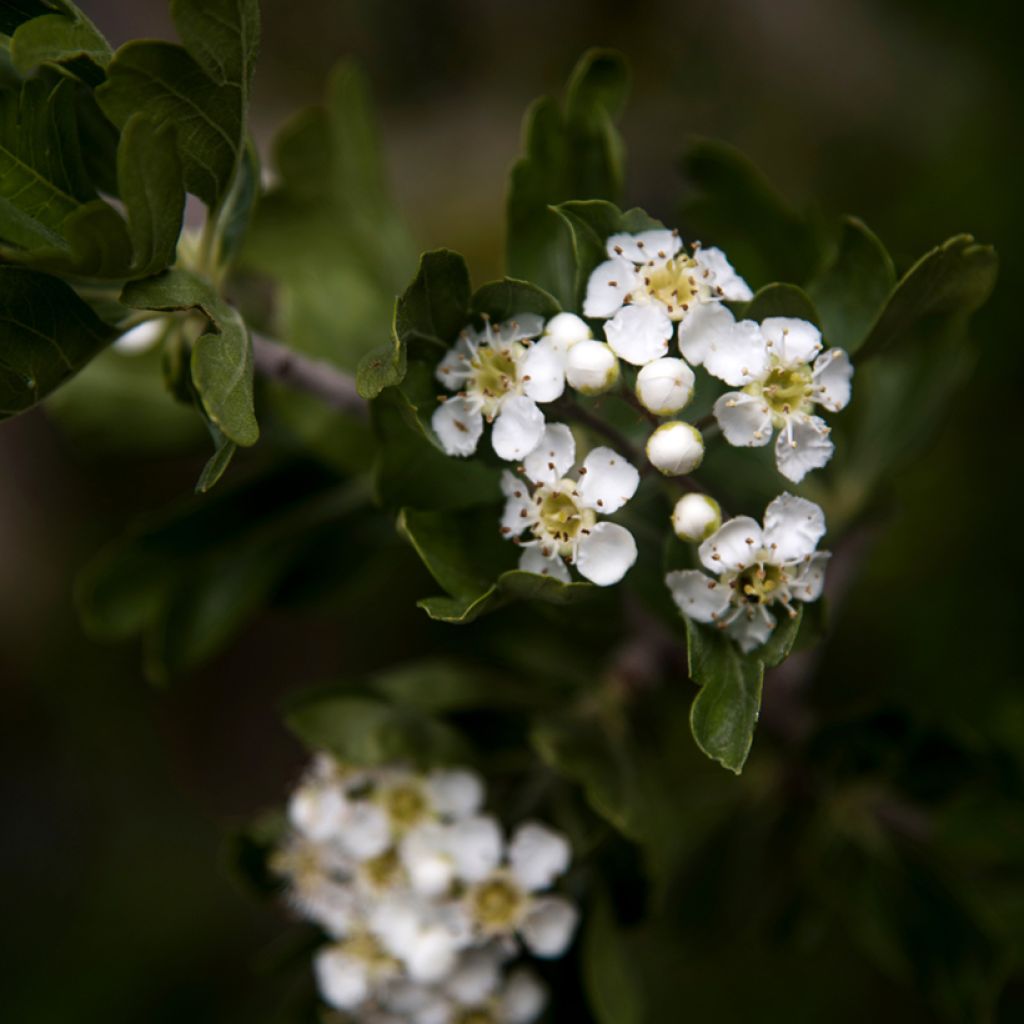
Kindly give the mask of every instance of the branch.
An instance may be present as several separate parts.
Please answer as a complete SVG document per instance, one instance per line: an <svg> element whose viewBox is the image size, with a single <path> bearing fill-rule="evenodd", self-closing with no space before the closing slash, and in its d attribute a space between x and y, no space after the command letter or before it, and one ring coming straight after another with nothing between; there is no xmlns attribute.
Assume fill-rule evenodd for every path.
<svg viewBox="0 0 1024 1024"><path fill-rule="evenodd" d="M368 413L367 401L359 395L353 377L325 361L312 359L264 336L252 334L255 369L260 375L312 395L331 407L364 420Z"/></svg>

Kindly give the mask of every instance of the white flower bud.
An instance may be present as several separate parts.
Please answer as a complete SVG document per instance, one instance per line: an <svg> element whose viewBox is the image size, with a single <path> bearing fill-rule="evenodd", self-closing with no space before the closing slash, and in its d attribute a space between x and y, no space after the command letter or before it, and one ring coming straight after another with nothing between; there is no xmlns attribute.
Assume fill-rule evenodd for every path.
<svg viewBox="0 0 1024 1024"><path fill-rule="evenodd" d="M576 343L568 352L566 364L566 379L571 386L585 395L599 395L615 385L619 377L619 365L617 357L607 344L593 340L584 340Z"/></svg>
<svg viewBox="0 0 1024 1024"><path fill-rule="evenodd" d="M670 415L684 408L693 397L695 378L693 371L686 362L679 358L665 357L653 361L642 367L637 375L636 392L638 399L645 408L659 416Z"/></svg>
<svg viewBox="0 0 1024 1024"><path fill-rule="evenodd" d="M544 330L544 336L549 339L553 348L564 355L578 342L591 339L593 334L584 320L572 313L563 312L555 316L548 321Z"/></svg>
<svg viewBox="0 0 1024 1024"><path fill-rule="evenodd" d="M696 543L702 542L718 530L722 522L721 509L717 501L705 494L690 493L683 496L676 504L672 514L672 523L674 531L681 540Z"/></svg>
<svg viewBox="0 0 1024 1024"><path fill-rule="evenodd" d="M704 454L704 445L701 433L693 426L681 421L672 421L662 425L655 430L648 440L646 450L650 462L662 473L669 476L682 475L690 472L699 466Z"/></svg>

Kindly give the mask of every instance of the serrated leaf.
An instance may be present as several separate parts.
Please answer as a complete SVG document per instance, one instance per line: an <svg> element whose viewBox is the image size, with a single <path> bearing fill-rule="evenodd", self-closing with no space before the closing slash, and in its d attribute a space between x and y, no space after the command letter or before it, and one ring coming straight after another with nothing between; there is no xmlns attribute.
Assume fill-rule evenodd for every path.
<svg viewBox="0 0 1024 1024"><path fill-rule="evenodd" d="M20 267L0 266L0 417L11 416L30 408L80 369L110 342L118 332L98 318L67 284L57 278Z"/></svg>
<svg viewBox="0 0 1024 1024"><path fill-rule="evenodd" d="M183 172L178 154L174 128L170 125L157 126L141 115L134 115L124 127L118 151L118 179L120 196L126 207L129 233L133 252L131 269L134 276L146 277L157 273L174 262L184 213L185 196Z"/></svg>
<svg viewBox="0 0 1024 1024"><path fill-rule="evenodd" d="M482 286L473 294L470 304L471 313L480 315L485 314L498 323L522 313L535 313L547 319L556 315L560 310L557 300L549 294L531 283L510 278L505 278Z"/></svg>
<svg viewBox="0 0 1024 1024"><path fill-rule="evenodd" d="M628 75L623 57L612 50L592 50L583 55L570 79L564 109L553 99L538 100L527 114L524 132L524 154L512 170L508 195L506 257L509 274L533 282L553 295L564 309L576 308L576 275L567 234L549 207L571 200L588 199L620 200L624 177L622 143L613 123L623 104L628 87Z"/></svg>
<svg viewBox="0 0 1024 1024"><path fill-rule="evenodd" d="M740 317L760 322L769 317L786 317L806 320L821 327L821 320L814 304L806 293L798 286L786 283L773 283L760 288L752 299L739 313Z"/></svg>
<svg viewBox="0 0 1024 1024"><path fill-rule="evenodd" d="M71 72L77 72L82 79L94 85L102 81L112 55L109 44L95 26L74 4L60 0L54 4L63 10L59 13L47 8L46 13L26 21L19 26L12 36L10 48L13 64L19 72L26 75L39 65L50 64L67 67Z"/></svg>
<svg viewBox="0 0 1024 1024"><path fill-rule="evenodd" d="M807 291L821 317L821 327L829 345L853 351L859 348L866 334L876 320L895 284L896 276L891 258L879 239L857 218L845 218L834 260L809 283Z"/></svg>
<svg viewBox="0 0 1024 1024"><path fill-rule="evenodd" d="M964 234L951 238L922 257L900 280L881 313L861 345L850 351L858 353L860 361L876 355L901 339L913 335L915 326L930 318L951 314L969 315L983 305L994 287L998 271L998 257L993 247L976 243L972 236Z"/></svg>

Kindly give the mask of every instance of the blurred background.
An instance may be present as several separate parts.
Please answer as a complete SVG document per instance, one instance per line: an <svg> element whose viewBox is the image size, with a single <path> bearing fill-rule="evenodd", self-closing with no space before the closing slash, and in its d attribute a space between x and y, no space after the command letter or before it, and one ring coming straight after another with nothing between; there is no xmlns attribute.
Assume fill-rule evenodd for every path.
<svg viewBox="0 0 1024 1024"><path fill-rule="evenodd" d="M1024 575L1013 501L1023 434L1017 391L1024 365L1014 304L1024 286L1019 240L1024 234L1024 76L1010 4L967 5L946 0L723 0L713 4L651 0L635 9L612 2L578 2L263 0L264 38L253 106L253 128L263 150L291 111L319 100L328 70L341 55L355 58L371 81L394 191L421 248L447 246L465 253L477 282L500 275L505 181L520 146L521 115L534 96L559 91L578 55L592 45L623 49L634 67L634 93L621 124L629 154L628 199L671 222L683 197L677 162L688 135L714 136L740 147L796 206L857 214L886 242L901 269L927 248L962 230L997 246L1003 263L998 291L974 322L980 360L928 455L893 482L886 521L856 554L857 574L841 626L826 648L813 699L816 714L833 725L819 737L818 764L843 751L844 771L867 780L909 777L925 796L970 782L953 823L931 839L943 849L942 868L926 885L964 895L972 920L949 919L943 927L984 934L970 946L978 976L1005 980L996 1004L958 1019L1024 1020L1024 976L1013 977L1010 952L1024 932L1024 815L1019 802L1024 756L1024 686L1016 644ZM71 599L74 577L99 548L144 516L189 496L205 449L155 451L37 411L0 426L0 666L5 840L1 848L6 1020L41 1022L249 1022L275 1019L265 977L287 941L284 914L252 899L222 863L225 832L284 797L305 756L278 721L283 695L338 673L374 668L374 643L342 607L318 615L265 612L218 658L165 690L144 681L138 644L102 645L85 638ZM850 966L850 991L805 1001L770 985L779 955L748 936L745 964L764 1020L938 1019L922 993L872 965ZM85 0L81 5L115 45L142 36L174 38L164 0ZM454 644L456 635L416 614L407 619L392 651ZM710 1013L710 981L692 977L679 997ZM781 845L761 877L792 868L801 851ZM896 902L924 881L910 877L874 898ZM409 601L434 589L410 562ZM947 941L922 918L920 941ZM361 599L373 602L372 570ZM188 432L169 414L168 430ZM899 827L930 828L913 818Z"/></svg>

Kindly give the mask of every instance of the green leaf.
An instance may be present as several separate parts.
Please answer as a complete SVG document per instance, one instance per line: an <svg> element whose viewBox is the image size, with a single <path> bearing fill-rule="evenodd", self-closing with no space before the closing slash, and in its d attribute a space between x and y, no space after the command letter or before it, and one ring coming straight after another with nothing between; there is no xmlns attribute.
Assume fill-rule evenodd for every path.
<svg viewBox="0 0 1024 1024"><path fill-rule="evenodd" d="M689 672L690 678L701 687L691 706L691 728L697 744L705 754L737 774L741 772L752 744L753 734L760 708L764 669L760 660L743 656L730 638L718 631L699 626L687 618L686 623Z"/></svg>
<svg viewBox="0 0 1024 1024"><path fill-rule="evenodd" d="M103 80L105 70L111 59L111 47L95 26L75 5L64 0L57 0L53 5L62 8L63 13L49 12L21 24L12 36L10 50L15 68L25 76L41 64L69 66L69 70L78 72L85 82L97 84Z"/></svg>
<svg viewBox="0 0 1024 1024"><path fill-rule="evenodd" d="M212 331L203 334L193 346L190 361L191 376L205 413L213 424L230 440L243 447L254 445L260 436L254 410L253 387L254 366L251 341L244 322L237 312L219 298L207 282L186 270L172 269L154 277L130 283L122 290L121 303L134 308L166 311L198 309L207 317Z"/></svg>
<svg viewBox="0 0 1024 1024"><path fill-rule="evenodd" d="M40 0L5 0L0 6L0 34L7 35L13 35L18 27L25 22L32 19L53 13L53 8Z"/></svg>
<svg viewBox="0 0 1024 1024"><path fill-rule="evenodd" d="M808 293L820 313L823 332L829 345L853 351L859 348L867 333L876 320L895 284L896 276L891 258L879 239L860 221L853 217L844 219L841 235L834 260L808 285Z"/></svg>
<svg viewBox="0 0 1024 1024"><path fill-rule="evenodd" d="M171 13L182 42L212 81L219 85L229 85L241 94L243 112L248 101L260 39L260 13L258 0L171 0Z"/></svg>
<svg viewBox="0 0 1024 1024"><path fill-rule="evenodd" d="M615 920L610 899L606 891L601 891L588 909L582 941L583 973L589 1003L599 1024L643 1024L646 1018L645 994L621 928Z"/></svg>
<svg viewBox="0 0 1024 1024"><path fill-rule="evenodd" d="M221 222L218 257L218 264L223 267L231 267L242 246L260 193L260 168L259 157L251 138L246 145L230 191L225 201Z"/></svg>
<svg viewBox="0 0 1024 1024"><path fill-rule="evenodd" d="M211 423L209 425L215 448L214 453L205 464L195 487L197 493L205 494L220 480L230 464L237 449L237 445L231 441L218 429Z"/></svg>
<svg viewBox="0 0 1024 1024"><path fill-rule="evenodd" d="M182 167L178 155L174 128L170 125L157 126L140 115L134 115L124 127L118 151L118 177L120 196L126 207L132 250L132 276L146 277L157 273L174 262L184 212L185 196Z"/></svg>
<svg viewBox="0 0 1024 1024"><path fill-rule="evenodd" d="M393 326L393 341L370 352L361 362L357 374L357 386L361 395L369 399L377 397L384 388L400 384L406 375L408 350L411 344L418 350L423 346L434 347L438 360L469 321L470 279L464 258L446 248L423 254L416 276L396 302Z"/></svg>
<svg viewBox="0 0 1024 1024"><path fill-rule="evenodd" d="M567 234L549 207L571 200L588 199L620 200L624 177L622 143L613 123L623 104L628 88L628 74L623 57L612 50L590 50L580 60L570 79L564 109L553 99L538 100L527 114L524 132L524 154L512 170L507 203L506 261L511 276L533 282L554 296L564 309L576 308L576 275Z"/></svg>
<svg viewBox="0 0 1024 1024"><path fill-rule="evenodd" d="M499 281L488 283L482 286L474 293L470 303L471 312L480 315L486 315L496 322L501 322L522 313L535 313L547 319L557 314L561 310L555 298L531 283L510 278L505 278Z"/></svg>
<svg viewBox="0 0 1024 1024"><path fill-rule="evenodd" d="M806 320L820 326L821 320L813 302L803 290L795 285L784 283L773 283L760 288L752 299L742 310L740 317L760 322L769 317L788 317Z"/></svg>
<svg viewBox="0 0 1024 1024"><path fill-rule="evenodd" d="M925 321L948 314L968 315L984 305L994 287L998 271L998 256L991 246L976 244L972 236L964 234L953 237L923 256L899 281L883 310L861 346L850 351L859 353L860 361L875 355L902 339L913 335L916 327Z"/></svg>
<svg viewBox="0 0 1024 1024"><path fill-rule="evenodd" d="M452 728L412 709L394 706L372 698L328 694L312 696L301 701L285 715L286 726L312 751L327 751L346 763L372 765L409 761L421 767L465 762L471 759L464 739Z"/></svg>
<svg viewBox="0 0 1024 1024"><path fill-rule="evenodd" d="M794 647L804 619L806 605L798 602L796 615L791 617L780 614L778 624L764 645L752 654L767 667L775 667L787 658ZM821 600L813 603L812 607L821 606Z"/></svg>
<svg viewBox="0 0 1024 1024"><path fill-rule="evenodd" d="M112 340L118 331L100 320L69 286L59 279L23 268L0 265L0 417L11 416L31 407L79 370Z"/></svg>
<svg viewBox="0 0 1024 1024"><path fill-rule="evenodd" d="M691 141L683 158L682 169L692 193L683 205L682 218L687 230L706 242L724 248L734 266L755 288L776 280L803 282L811 276L820 261L820 247L815 229L779 195L760 171L740 151L725 143L703 139Z"/></svg>

